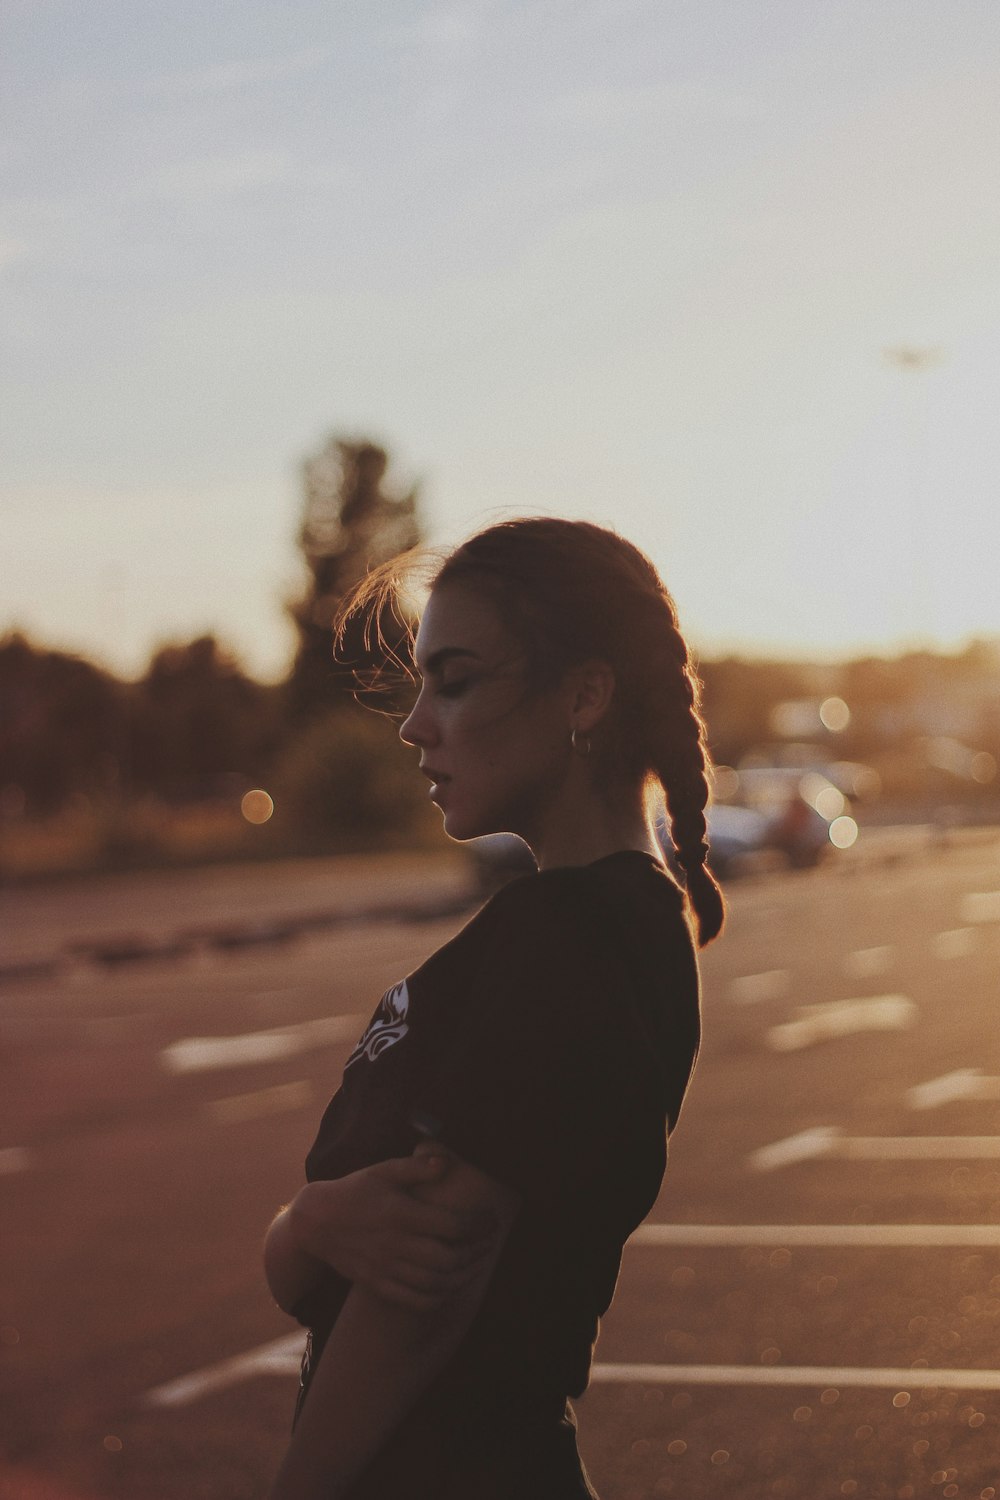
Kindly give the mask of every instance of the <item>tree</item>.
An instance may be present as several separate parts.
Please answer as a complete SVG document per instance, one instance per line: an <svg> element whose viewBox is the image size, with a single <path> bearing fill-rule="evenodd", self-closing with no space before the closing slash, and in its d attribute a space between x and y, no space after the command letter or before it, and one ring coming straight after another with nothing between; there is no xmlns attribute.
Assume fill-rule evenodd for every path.
<svg viewBox="0 0 1000 1500"><path fill-rule="evenodd" d="M782 700L804 696L808 690L808 675L805 665L772 661L752 661L732 656L712 661L700 661L698 668L703 684L703 708L713 759L718 763L735 765L746 752L773 739L772 713Z"/></svg>
<svg viewBox="0 0 1000 1500"><path fill-rule="evenodd" d="M370 568L418 544L417 488L393 493L384 484L389 459L384 449L366 440L352 441L333 436L302 464L304 503L298 540L309 574L304 595L289 608L299 634L298 648L287 685L290 717L300 723L348 701L357 683L356 672L378 666L384 658L375 637L369 646L364 642L365 620L351 619L336 663L333 658L332 623L339 603ZM389 647L405 658L408 653L405 628L385 611L376 623Z"/></svg>
<svg viewBox="0 0 1000 1500"><path fill-rule="evenodd" d="M165 644L153 656L143 679L132 690L132 744L131 767L135 788L182 798L207 794L226 774L259 778L275 750L279 732L276 710L278 693L246 676L235 659L222 649L213 636L206 635L187 642Z"/></svg>
<svg viewBox="0 0 1000 1500"><path fill-rule="evenodd" d="M59 808L73 793L98 794L114 788L127 773L127 725L124 687L106 672L76 656L35 646L17 632L0 641L0 787L18 789L30 814L46 814Z"/></svg>

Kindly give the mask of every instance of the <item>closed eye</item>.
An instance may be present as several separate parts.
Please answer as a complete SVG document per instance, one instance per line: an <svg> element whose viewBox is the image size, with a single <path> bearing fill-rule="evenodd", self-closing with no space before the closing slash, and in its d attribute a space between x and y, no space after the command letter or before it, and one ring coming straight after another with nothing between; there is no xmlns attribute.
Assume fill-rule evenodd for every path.
<svg viewBox="0 0 1000 1500"><path fill-rule="evenodd" d="M438 695L450 698L458 698L469 686L473 679L467 678L451 681L445 684L441 684L437 690Z"/></svg>

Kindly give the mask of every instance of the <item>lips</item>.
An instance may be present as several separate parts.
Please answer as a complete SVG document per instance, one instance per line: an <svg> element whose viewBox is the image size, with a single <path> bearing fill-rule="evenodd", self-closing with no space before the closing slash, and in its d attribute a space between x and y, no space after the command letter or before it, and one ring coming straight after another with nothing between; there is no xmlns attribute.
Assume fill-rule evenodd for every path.
<svg viewBox="0 0 1000 1500"><path fill-rule="evenodd" d="M451 779L448 775L431 767L420 767L421 773L425 775L428 779L436 784L441 784Z"/></svg>

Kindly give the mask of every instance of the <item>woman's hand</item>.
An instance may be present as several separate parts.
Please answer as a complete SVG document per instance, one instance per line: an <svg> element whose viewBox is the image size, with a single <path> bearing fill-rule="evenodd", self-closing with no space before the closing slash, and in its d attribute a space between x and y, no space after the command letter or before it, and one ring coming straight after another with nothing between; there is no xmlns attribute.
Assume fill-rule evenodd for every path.
<svg viewBox="0 0 1000 1500"><path fill-rule="evenodd" d="M446 1177L449 1164L446 1148L421 1144L414 1156L388 1160L336 1180L312 1182L301 1189L289 1208L292 1234L300 1249L331 1267L347 1280L360 1283L381 1297L417 1312L430 1311L472 1282L494 1244L498 1224L492 1216L457 1208L419 1202L414 1193L421 1187Z"/></svg>

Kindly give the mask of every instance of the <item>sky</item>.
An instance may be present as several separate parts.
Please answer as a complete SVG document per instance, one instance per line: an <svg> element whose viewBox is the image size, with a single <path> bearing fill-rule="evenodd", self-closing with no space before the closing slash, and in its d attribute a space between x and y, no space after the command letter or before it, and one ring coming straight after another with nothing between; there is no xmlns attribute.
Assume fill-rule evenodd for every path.
<svg viewBox="0 0 1000 1500"><path fill-rule="evenodd" d="M282 602L298 591L299 464L333 433L383 442L400 486L419 481L427 539L447 545L506 515L548 513L610 524L646 550L662 571L696 651L822 658L962 642L1000 632L996 570L1000 482L1000 15L993 0L323 0L160 0L0 0L0 503L4 561L0 624L136 674L158 644L213 630L258 675L280 676L293 644ZM917 350L919 369L893 362L897 350Z"/></svg>

